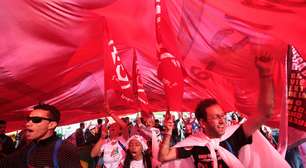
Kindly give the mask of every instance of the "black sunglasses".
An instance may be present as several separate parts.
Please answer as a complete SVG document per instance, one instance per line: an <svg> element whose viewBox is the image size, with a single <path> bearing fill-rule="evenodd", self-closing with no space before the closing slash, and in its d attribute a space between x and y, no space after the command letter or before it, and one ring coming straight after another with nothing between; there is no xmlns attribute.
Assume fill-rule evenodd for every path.
<svg viewBox="0 0 306 168"><path fill-rule="evenodd" d="M31 117L29 116L26 118L27 122L32 121L32 123L39 123L43 120L51 121L55 121L53 119L41 117L35 117L37 116Z"/></svg>

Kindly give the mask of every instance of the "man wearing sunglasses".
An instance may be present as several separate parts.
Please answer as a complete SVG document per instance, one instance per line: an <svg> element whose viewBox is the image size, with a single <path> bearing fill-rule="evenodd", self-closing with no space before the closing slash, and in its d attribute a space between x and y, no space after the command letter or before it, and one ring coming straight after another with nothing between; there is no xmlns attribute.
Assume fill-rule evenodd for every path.
<svg viewBox="0 0 306 168"><path fill-rule="evenodd" d="M0 160L0 168L9 167L52 167L69 168L73 167L76 168L80 167L79 155L76 147L69 143L61 140L60 138L56 136L55 129L57 127L60 120L60 111L55 107L51 105L45 104L39 104L35 106L33 110L26 119L26 138L29 144L22 148L20 150L4 159Z"/></svg>

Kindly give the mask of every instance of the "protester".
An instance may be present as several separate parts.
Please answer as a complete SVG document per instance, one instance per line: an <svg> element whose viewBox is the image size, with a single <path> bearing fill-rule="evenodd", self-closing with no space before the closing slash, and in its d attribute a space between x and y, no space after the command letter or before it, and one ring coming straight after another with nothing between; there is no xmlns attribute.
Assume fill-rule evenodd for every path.
<svg viewBox="0 0 306 168"><path fill-rule="evenodd" d="M96 132L96 141L98 141L101 136L101 134L102 130L101 132L102 127L102 123L103 123L102 119L98 118L100 119L97 119L97 123L96 130L97 134Z"/></svg>
<svg viewBox="0 0 306 168"><path fill-rule="evenodd" d="M184 125L184 120L181 112L179 112L178 115L179 117L175 120L174 121L174 128L172 134L172 144L175 144L183 140L184 138L185 140Z"/></svg>
<svg viewBox="0 0 306 168"><path fill-rule="evenodd" d="M187 137L191 135L192 135L192 124L190 123L185 123L184 132L184 136Z"/></svg>
<svg viewBox="0 0 306 168"><path fill-rule="evenodd" d="M141 122L140 118L137 118L136 121L137 134L138 134L144 137L148 142L149 148L151 148L151 142L153 134L158 140L159 141L161 141L161 134L159 129L155 127L155 119L153 114L150 115L143 118L143 122Z"/></svg>
<svg viewBox="0 0 306 168"><path fill-rule="evenodd" d="M161 133L163 131L163 127L160 123L160 120L159 119L155 119L155 128L158 128Z"/></svg>
<svg viewBox="0 0 306 168"><path fill-rule="evenodd" d="M109 130L109 139L105 139L107 136L106 132L107 132L106 128L102 128L101 131L101 136L100 138L93 148L91 152L91 157L98 157L100 158L97 166L99 167L101 166L107 168L115 168L122 167L123 165L123 161L125 157L126 145L126 138L123 136L119 136L122 134L121 129L121 125L125 124L123 121L113 114L109 112L109 115L113 117L113 118L116 122L118 121L119 123L114 123L110 125Z"/></svg>
<svg viewBox="0 0 306 168"><path fill-rule="evenodd" d="M89 126L85 129L85 141L88 142L93 142L95 144L97 141L97 132L98 130L96 126L91 124L90 122Z"/></svg>
<svg viewBox="0 0 306 168"><path fill-rule="evenodd" d="M0 159L6 157L6 156L14 151L14 145L13 141L9 136L5 135L6 131L6 121L2 120L0 120Z"/></svg>
<svg viewBox="0 0 306 168"><path fill-rule="evenodd" d="M80 128L78 128L75 132L76 140L76 144L77 146L81 146L85 145L85 138L83 129L85 128L85 125L82 121L80 124Z"/></svg>
<svg viewBox="0 0 306 168"><path fill-rule="evenodd" d="M148 150L147 142L146 141L142 136L138 135L134 135L127 141L128 147L127 152L124 163L124 168L152 168L151 162L151 158L150 153L146 150Z"/></svg>
<svg viewBox="0 0 306 168"><path fill-rule="evenodd" d="M0 160L0 167L2 168L21 167L19 168L30 167L38 167L71 168L76 168L80 167L80 163L79 156L78 152L75 146L69 143L62 140L56 136L55 129L58 125L60 120L60 111L55 107L51 105L45 104L37 104L27 118L26 129L26 136L27 140L31 142L18 151L14 153L6 158Z"/></svg>
<svg viewBox="0 0 306 168"><path fill-rule="evenodd" d="M94 157L93 159L90 155L92 149L95 144L94 141L90 141L90 140L86 142L85 145L78 147L79 152L80 156L80 160L81 166L83 168L96 168L96 161Z"/></svg>
<svg viewBox="0 0 306 168"><path fill-rule="evenodd" d="M226 129L225 113L215 99L206 99L200 102L197 107L195 113L196 117L200 124L203 131L197 134L189 136L186 140L182 142L175 147L170 147L170 138L172 134L173 126L173 119L169 117L165 119L165 124L166 130L164 139L160 146L159 156L159 160L163 162L183 158L193 158L193 160L189 160L189 162L184 164L192 164L196 167L212 167L216 168L237 167L244 167L241 161L237 159L240 149L245 145L252 143L252 134L264 123L271 117L274 97L273 94L271 57L267 55L256 57L256 65L259 72L260 84L260 91L258 101L258 112L252 116L251 115L244 124L231 127L233 129ZM278 162L287 166L286 162L279 161Z"/></svg>
<svg viewBox="0 0 306 168"><path fill-rule="evenodd" d="M125 136L130 137L132 134L133 125L131 121L130 123L130 118L129 117L126 117L122 118L122 122L123 120L127 126L126 129L125 127L123 133L128 135Z"/></svg>
<svg viewBox="0 0 306 168"><path fill-rule="evenodd" d="M80 160L82 168L96 168L97 163L99 158L98 157L94 158L91 157L91 151L96 143L96 136L94 135L98 134L95 132L99 130L98 128L100 127L95 126L90 123L86 129L85 133L86 141L85 145L82 146L78 148L79 150L80 156ZM106 117L105 123L101 125L101 130L107 126L108 122L107 118ZM104 135L100 135L103 136L107 136L107 131L104 131Z"/></svg>
<svg viewBox="0 0 306 168"><path fill-rule="evenodd" d="M154 127L155 126L155 122L154 115L152 114L143 118L144 123L143 125L139 118L137 118L136 125L138 126L136 126L138 134L142 136L147 140L148 150L149 153L152 158L152 167L157 167L161 164L160 163L157 159L158 151L159 142L160 143L162 139L160 130L159 129Z"/></svg>

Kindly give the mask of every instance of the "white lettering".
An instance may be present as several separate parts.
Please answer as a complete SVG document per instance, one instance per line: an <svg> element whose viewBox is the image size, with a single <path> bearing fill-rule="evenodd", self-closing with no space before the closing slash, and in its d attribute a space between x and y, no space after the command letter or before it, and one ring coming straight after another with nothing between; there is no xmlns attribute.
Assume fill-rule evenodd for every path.
<svg viewBox="0 0 306 168"><path fill-rule="evenodd" d="M302 57L299 54L296 49L292 46L292 54L293 52L292 61L292 70L296 70L300 71L306 67L306 61L304 61Z"/></svg>

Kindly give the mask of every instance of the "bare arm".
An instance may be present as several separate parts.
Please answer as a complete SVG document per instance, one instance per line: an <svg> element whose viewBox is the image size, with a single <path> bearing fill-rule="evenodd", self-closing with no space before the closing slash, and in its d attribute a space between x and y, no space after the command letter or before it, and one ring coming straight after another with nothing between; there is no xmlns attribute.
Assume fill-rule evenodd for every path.
<svg viewBox="0 0 306 168"><path fill-rule="evenodd" d="M129 137L129 133L128 128L129 128L127 124L120 118L114 114L110 111L108 112L109 116L111 116L115 121L121 128L122 129L123 129L122 134L124 139L127 140Z"/></svg>
<svg viewBox="0 0 306 168"><path fill-rule="evenodd" d="M159 161L163 162L166 161L173 160L177 158L177 153L175 148L170 148L170 143L172 132L174 126L173 119L172 117L167 118L169 119L165 118L165 124L164 122L165 127L164 138L161 144L160 143L159 155L158 157Z"/></svg>
<svg viewBox="0 0 306 168"><path fill-rule="evenodd" d="M108 112L109 115L114 119L117 124L120 124L118 125L122 128L127 128L127 124L121 119L117 116L111 112Z"/></svg>
<svg viewBox="0 0 306 168"><path fill-rule="evenodd" d="M271 118L273 110L273 105L274 93L272 77L272 57L267 54L262 54L262 55L256 58L256 65L259 72L259 76L260 88L257 107L258 111L259 112L249 117L245 124L243 124L243 128L245 133L247 137L251 136L256 130L270 118Z"/></svg>
<svg viewBox="0 0 306 168"><path fill-rule="evenodd" d="M101 153L101 151L100 151L103 144L104 144L105 140L101 138L99 140L92 149L90 154L92 158L99 156Z"/></svg>
<svg viewBox="0 0 306 168"><path fill-rule="evenodd" d="M152 137L152 131L145 126L141 121L140 117L137 117L136 120L136 127L135 127L140 134L142 136L146 139L151 139Z"/></svg>
<svg viewBox="0 0 306 168"><path fill-rule="evenodd" d="M97 143L96 143L92 149L90 154L92 158L99 156L101 153L101 149L102 145L106 142L105 138L107 135L107 128L105 127L104 129L104 126L101 130L101 136Z"/></svg>

